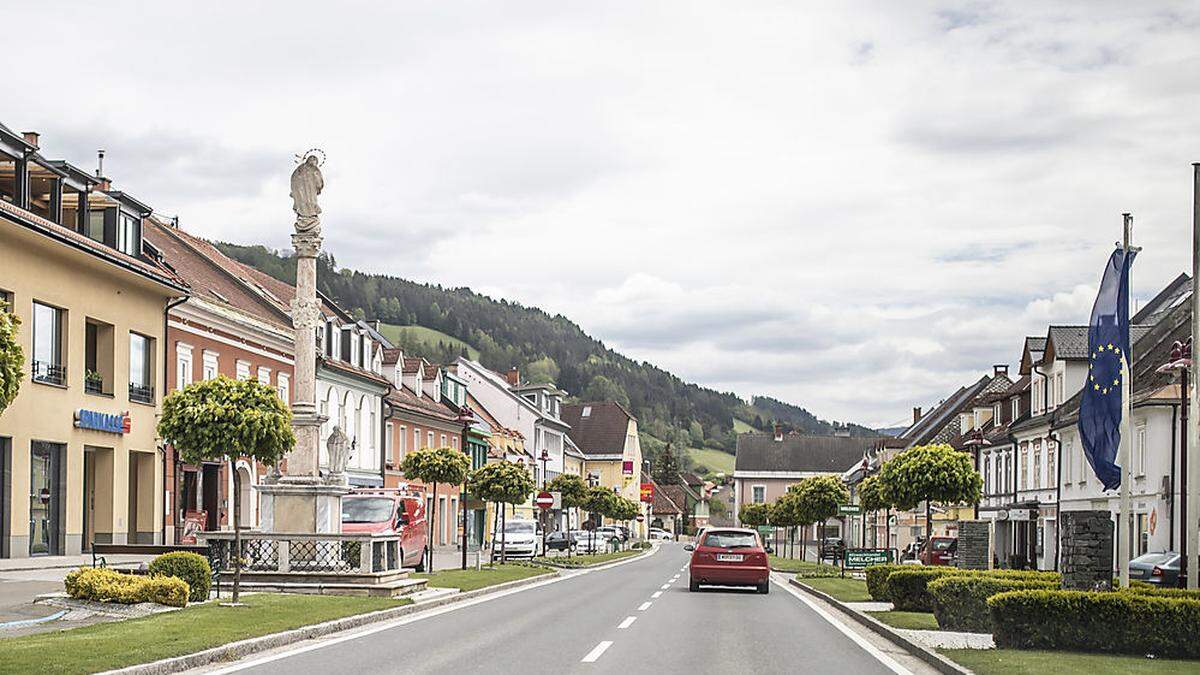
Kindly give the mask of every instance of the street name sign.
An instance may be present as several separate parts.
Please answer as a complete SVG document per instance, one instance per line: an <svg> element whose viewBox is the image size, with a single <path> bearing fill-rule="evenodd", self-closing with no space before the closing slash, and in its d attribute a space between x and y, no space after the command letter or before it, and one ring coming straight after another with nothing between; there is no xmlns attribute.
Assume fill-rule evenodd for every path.
<svg viewBox="0 0 1200 675"><path fill-rule="evenodd" d="M554 504L554 496L549 492L542 491L536 496L534 500L535 505L544 510L550 509Z"/></svg>

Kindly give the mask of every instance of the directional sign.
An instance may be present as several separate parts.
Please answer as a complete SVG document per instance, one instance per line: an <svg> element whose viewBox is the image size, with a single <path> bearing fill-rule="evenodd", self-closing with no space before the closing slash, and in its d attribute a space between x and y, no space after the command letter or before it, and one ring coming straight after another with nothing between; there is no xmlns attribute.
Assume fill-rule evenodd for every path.
<svg viewBox="0 0 1200 675"><path fill-rule="evenodd" d="M863 511L861 505L851 504L842 505L837 508L840 515L860 515Z"/></svg>
<svg viewBox="0 0 1200 675"><path fill-rule="evenodd" d="M549 492L542 491L538 493L534 500L534 504L543 510L550 509L554 503L554 496Z"/></svg>

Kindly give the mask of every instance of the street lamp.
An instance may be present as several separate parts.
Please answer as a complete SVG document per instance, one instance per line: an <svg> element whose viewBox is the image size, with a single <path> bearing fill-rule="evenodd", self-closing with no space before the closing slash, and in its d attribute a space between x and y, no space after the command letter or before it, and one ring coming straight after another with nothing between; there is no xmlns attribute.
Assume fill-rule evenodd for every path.
<svg viewBox="0 0 1200 675"><path fill-rule="evenodd" d="M543 448L539 458L542 464L542 489L544 492L547 488L547 467L550 460L550 456L546 448ZM543 556L548 556L547 543L547 533L550 524L549 509L542 509L543 531Z"/></svg>
<svg viewBox="0 0 1200 675"><path fill-rule="evenodd" d="M970 448L972 453L975 472L979 475L980 467L980 448L992 445L991 441L987 440L984 436L981 430L976 429L963 443L964 446ZM979 503L978 498L973 505L973 520L977 520Z"/></svg>
<svg viewBox="0 0 1200 675"><path fill-rule="evenodd" d="M461 569L465 571L467 567L468 521L466 482L464 481L460 498L462 514L461 561ZM456 421L463 425L460 449L470 457L468 441L469 434L474 418L469 409L464 404Z"/></svg>
<svg viewBox="0 0 1200 675"><path fill-rule="evenodd" d="M1170 360L1158 368L1157 372L1171 374L1178 373L1180 378L1180 418L1183 431L1180 435L1180 466L1179 471L1181 476L1179 509L1184 525L1181 529L1180 550L1181 558L1179 578L1181 587L1186 587L1188 556L1188 484L1188 435L1189 407L1188 403L1189 371L1192 364L1192 338L1188 337L1187 342L1175 341L1173 345ZM1172 516L1172 528L1176 521Z"/></svg>

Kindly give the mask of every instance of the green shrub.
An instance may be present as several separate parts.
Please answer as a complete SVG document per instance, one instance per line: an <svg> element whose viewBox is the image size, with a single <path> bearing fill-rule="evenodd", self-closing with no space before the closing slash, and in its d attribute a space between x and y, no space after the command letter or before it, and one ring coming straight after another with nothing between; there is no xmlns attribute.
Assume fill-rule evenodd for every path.
<svg viewBox="0 0 1200 675"><path fill-rule="evenodd" d="M938 578L955 575L962 576L971 574L955 568L939 566L911 566L906 569L895 571L886 578L886 598L893 603L893 609L901 611L932 612L934 608L933 598L928 592L927 583Z"/></svg>
<svg viewBox="0 0 1200 675"><path fill-rule="evenodd" d="M1142 582L1138 585L1131 581L1130 588L1120 592L1157 597L1184 598L1195 599L1200 600L1200 590L1175 588L1161 588L1154 585Z"/></svg>
<svg viewBox="0 0 1200 675"><path fill-rule="evenodd" d="M1091 592L1052 590L1025 590L999 593L988 599L995 644L999 648L1053 649L1137 654L1200 659L1200 642L1194 638L1200 634L1200 600L1180 597L1165 597L1129 592Z"/></svg>
<svg viewBox="0 0 1200 675"><path fill-rule="evenodd" d="M867 588L869 595L876 601L882 602L887 600L886 585L888 577L894 572L904 569L908 569L912 566L907 566L895 564L882 564L867 567L865 571Z"/></svg>
<svg viewBox="0 0 1200 675"><path fill-rule="evenodd" d="M986 598L1001 592L1016 590L1052 590L1058 588L1058 581L1027 580L1003 578L984 573L962 575L950 575L928 581L926 588L933 601L933 612L940 627L945 630L991 633L991 622Z"/></svg>
<svg viewBox="0 0 1200 675"><path fill-rule="evenodd" d="M122 604L132 604L150 602L177 607L185 607L188 600L189 590L187 582L175 577L124 574L104 568L81 568L68 574L64 581L66 592L73 598L104 602L114 602Z"/></svg>
<svg viewBox="0 0 1200 675"><path fill-rule="evenodd" d="M182 579L189 585L189 601L200 602L207 600L211 586L212 572L208 561L201 555L185 551L175 551L158 556L149 564L149 571L151 575L160 575Z"/></svg>

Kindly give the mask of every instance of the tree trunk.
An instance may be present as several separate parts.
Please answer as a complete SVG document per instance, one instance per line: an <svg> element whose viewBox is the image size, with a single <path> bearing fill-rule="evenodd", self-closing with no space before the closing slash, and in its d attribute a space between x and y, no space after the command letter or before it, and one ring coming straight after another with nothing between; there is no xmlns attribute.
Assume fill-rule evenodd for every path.
<svg viewBox="0 0 1200 675"><path fill-rule="evenodd" d="M501 541L501 564L506 564L506 536L505 532L506 526L506 519L507 503L501 503L501 529L500 533Z"/></svg>
<svg viewBox="0 0 1200 675"><path fill-rule="evenodd" d="M925 505L925 535L926 533L925 542L927 546L929 544L931 537L932 523L931 506L930 501L926 498ZM918 559L920 555L920 550L918 550Z"/></svg>
<svg viewBox="0 0 1200 675"><path fill-rule="evenodd" d="M495 507L493 517L493 539L490 551L490 562L494 564L496 555L496 546L497 542L498 526L500 515L500 502L494 502Z"/></svg>
<svg viewBox="0 0 1200 675"><path fill-rule="evenodd" d="M240 513L241 501L240 486L241 482L240 475L235 464L231 462L230 467L233 473L234 490L233 503L234 549L235 553L234 568L234 580L232 594L232 605L238 605L239 599L242 559L242 550L240 528Z"/></svg>

